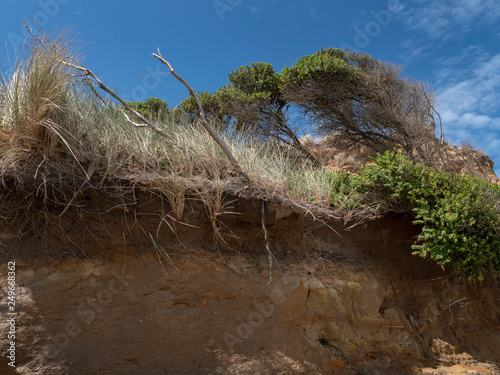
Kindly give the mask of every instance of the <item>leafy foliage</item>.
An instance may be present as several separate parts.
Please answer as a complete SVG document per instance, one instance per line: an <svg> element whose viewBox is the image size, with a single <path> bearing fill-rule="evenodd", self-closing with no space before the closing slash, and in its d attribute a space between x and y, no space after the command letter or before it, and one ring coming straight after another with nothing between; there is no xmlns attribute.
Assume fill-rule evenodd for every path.
<svg viewBox="0 0 500 375"><path fill-rule="evenodd" d="M228 75L230 82L214 93L206 91L198 94L206 116L227 126L231 123L236 130L252 130L262 122L269 119L271 112L281 112L285 104L281 99L279 85L280 79L279 74L274 71L271 64L265 63L252 63L251 65L239 68ZM180 107L190 116L194 118L198 116L198 108L194 97L189 97L182 102Z"/></svg>
<svg viewBox="0 0 500 375"><path fill-rule="evenodd" d="M450 266L458 273L479 281L489 277L496 279L500 276L500 186L471 176L461 176L440 171L415 164L403 155L392 152L388 152L375 158L375 164L367 166L359 175L360 189L367 193L375 191L384 191L389 194L392 201L405 202L408 208L414 211L416 218L413 224L422 225L422 231L418 238L419 242L413 246L415 253L425 258L430 258L440 263L443 268Z"/></svg>
<svg viewBox="0 0 500 375"><path fill-rule="evenodd" d="M235 121L235 128L241 130L247 130L270 133L274 130L278 132L286 123L283 110L287 103L282 98L280 87L281 78L279 73L275 72L271 64L259 62L244 66L230 73L228 76L230 83L220 89L216 94L222 99L221 103L226 114L232 115Z"/></svg>
<svg viewBox="0 0 500 375"><path fill-rule="evenodd" d="M256 95L261 97L264 93L271 103L275 104L279 108L283 108L287 103L282 99L280 87L281 77L279 73L275 72L271 64L259 62L247 66L241 67L229 74L229 80L234 88L243 92L249 95Z"/></svg>
<svg viewBox="0 0 500 375"><path fill-rule="evenodd" d="M168 104L161 99L152 97L148 97L144 102L131 101L127 103L135 110L146 118L154 121L165 122L168 115Z"/></svg>
<svg viewBox="0 0 500 375"><path fill-rule="evenodd" d="M320 50L313 55L301 57L295 64L290 67L286 66L283 70L283 86L285 90L291 90L293 86L300 85L306 82L311 82L324 76L340 75L348 79L354 80L359 76L360 67L364 66L368 63L370 59L369 55L357 53L335 48L329 48Z"/></svg>

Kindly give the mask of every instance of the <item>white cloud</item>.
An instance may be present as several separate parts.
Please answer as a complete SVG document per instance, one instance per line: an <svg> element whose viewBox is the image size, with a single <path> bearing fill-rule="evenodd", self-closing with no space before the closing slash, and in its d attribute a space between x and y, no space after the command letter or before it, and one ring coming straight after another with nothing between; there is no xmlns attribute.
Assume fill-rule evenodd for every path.
<svg viewBox="0 0 500 375"><path fill-rule="evenodd" d="M254 6L253 5L250 9L253 14L258 14L260 11L258 7Z"/></svg>
<svg viewBox="0 0 500 375"><path fill-rule="evenodd" d="M411 36L401 43L403 61L407 62L416 57L423 57L436 46L436 42L449 42L453 40L464 38L469 32L475 29L487 30L491 34L495 34L496 30L500 31L500 5L497 0L407 0L403 6L400 0L389 0L388 7L395 16L402 21L411 32Z"/></svg>
<svg viewBox="0 0 500 375"><path fill-rule="evenodd" d="M478 148L485 150L488 155L497 162L497 170L500 165L500 53L493 56L481 51L476 47L470 47L462 52L460 58L441 59L444 68L436 73L437 91L437 96L440 103L438 110L442 117L445 134L455 144L470 138Z"/></svg>
<svg viewBox="0 0 500 375"><path fill-rule="evenodd" d="M310 16L313 20L314 19L318 18L319 14L318 16L318 11L316 6L312 6L309 11Z"/></svg>
<svg viewBox="0 0 500 375"><path fill-rule="evenodd" d="M407 2L404 11L400 12L401 17L405 23L410 29L423 31L433 38L441 38L445 39L458 37L476 27L493 26L497 25L500 18L500 8L498 0L443 0L439 1L431 0L412 0Z"/></svg>
<svg viewBox="0 0 500 375"><path fill-rule="evenodd" d="M429 44L423 39L418 39L409 38L401 42L401 47L402 51L400 54L400 58L403 64L410 62L413 58L420 58L429 55Z"/></svg>

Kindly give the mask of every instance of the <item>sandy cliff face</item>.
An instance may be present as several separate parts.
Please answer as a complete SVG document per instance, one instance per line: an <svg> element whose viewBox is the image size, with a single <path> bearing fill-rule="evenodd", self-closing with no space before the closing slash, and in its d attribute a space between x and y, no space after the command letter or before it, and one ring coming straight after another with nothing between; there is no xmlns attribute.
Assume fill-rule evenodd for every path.
<svg viewBox="0 0 500 375"><path fill-rule="evenodd" d="M269 264L259 220L258 201L238 200L223 226L233 233L227 240L235 251L216 251L213 245L213 234L196 207L185 212L184 223L193 226L179 225L175 236L167 226L158 227L159 221L146 215L137 217L142 229L125 231L128 216L110 215L104 223L108 232L98 232L97 220L85 219L89 232L83 241L81 227L68 220L60 225L61 234L85 244L84 252L57 238L36 238L28 234L16 241L6 227L1 237L12 245L4 254L0 278L5 291L6 261L16 259L18 321L16 347L17 372L12 372L2 355L0 373L39 374L368 374L455 373L488 374L500 373L500 293L496 287L489 285L473 287L449 275L433 264L410 254L415 230L408 217L391 216L375 219L346 232L337 222L316 223L299 210L269 205L266 218L271 241L280 268L274 267L270 284ZM141 205L139 211L152 213L157 205L150 201ZM160 245L169 254L166 260L157 251ZM6 336L1 334L0 347L7 348ZM4 294L0 304L5 317L6 301ZM6 332L7 322L1 319L0 332ZM155 242L148 240L143 233L154 233Z"/></svg>
<svg viewBox="0 0 500 375"><path fill-rule="evenodd" d="M482 152L471 147L465 146L457 146L447 143L443 143L440 153L436 153L433 159L434 167L447 172L463 175L469 175L499 184L500 180L494 170L494 162L486 155ZM356 148L347 150L332 144L332 140L326 139L320 145L309 141L308 146L313 154L323 162L326 170L333 170L347 172L357 172L371 162L376 153L364 146L360 146Z"/></svg>

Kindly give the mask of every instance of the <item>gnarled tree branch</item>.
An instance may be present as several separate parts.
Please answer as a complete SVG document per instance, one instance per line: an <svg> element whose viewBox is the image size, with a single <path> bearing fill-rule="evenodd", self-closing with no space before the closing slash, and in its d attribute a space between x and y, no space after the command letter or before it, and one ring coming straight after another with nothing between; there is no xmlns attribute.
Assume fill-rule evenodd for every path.
<svg viewBox="0 0 500 375"><path fill-rule="evenodd" d="M104 91L120 102L122 105L136 117L144 123L142 124L133 122L126 113L122 109L122 112L128 122L137 127L149 127L157 133L171 141L174 141L167 133L148 120L138 112L136 111L125 101L112 90L108 87L88 68L76 62L75 63L70 55L69 58L61 58L61 63L74 69L82 72L84 77L89 77L89 85L96 95L102 100L103 100L94 89L92 82L93 81ZM40 37L36 35L26 21L24 26L30 34L44 49L49 50L50 46L45 45L45 34Z"/></svg>
<svg viewBox="0 0 500 375"><path fill-rule="evenodd" d="M229 160L237 172L243 176L250 184L250 179L248 175L242 170L238 162L231 152L228 147L222 139L210 126L206 120L204 111L198 96L194 90L190 86L182 77L175 72L173 68L169 62L165 60L161 54L159 47L158 50L158 54L154 53L152 55L169 68L171 74L183 84L189 91L196 101L198 106L200 117L200 122L210 135L221 148L226 156Z"/></svg>
<svg viewBox="0 0 500 375"><path fill-rule="evenodd" d="M122 111L127 121L137 127L149 127L157 133L170 140L173 141L171 137L164 131L148 120L138 112L133 109L129 104L120 97L113 91L105 85L102 82L91 70L83 66L67 62L68 61L62 61L62 63L82 72L86 75L91 77L103 91L104 91L120 102L123 106L135 116L143 122L143 124L139 124L131 121L127 114L123 111Z"/></svg>

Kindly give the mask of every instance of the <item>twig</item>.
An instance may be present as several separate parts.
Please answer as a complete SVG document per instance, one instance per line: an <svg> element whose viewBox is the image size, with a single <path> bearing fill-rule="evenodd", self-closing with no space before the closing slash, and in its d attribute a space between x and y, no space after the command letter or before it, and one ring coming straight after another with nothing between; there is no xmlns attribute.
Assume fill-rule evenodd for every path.
<svg viewBox="0 0 500 375"><path fill-rule="evenodd" d="M448 309L450 313L451 318L450 319L449 325L451 325L454 319L454 316L452 311L451 306L464 300L467 297L464 297L460 299L452 303L451 303L446 307L442 310Z"/></svg>
<svg viewBox="0 0 500 375"><path fill-rule="evenodd" d="M86 76L90 76L97 84L101 89L113 97L117 100L129 111L135 116L143 122L143 124L139 124L131 121L127 114L123 110L122 112L128 122L137 127L148 127L150 128L170 141L174 140L163 130L158 127L148 120L138 112L134 110L131 106L103 83L90 69L83 66L74 64L63 60L62 63L75 69L82 71Z"/></svg>
<svg viewBox="0 0 500 375"><path fill-rule="evenodd" d="M248 175L243 171L235 157L232 154L228 147L219 135L211 128L206 120L205 116L204 111L199 98L197 94L183 78L175 72L173 68L169 62L165 60L161 54L160 50L161 49L157 48L158 54L154 53L151 55L167 66L173 76L177 79L185 86L196 101L199 111L200 118L200 122L210 135L216 142L221 148L237 172L245 178L250 185L250 179Z"/></svg>
<svg viewBox="0 0 500 375"><path fill-rule="evenodd" d="M441 279L448 278L451 276L449 275L445 276L443 276L431 279L422 280L411 283L411 285L413 285L421 283L436 281Z"/></svg>
<svg viewBox="0 0 500 375"><path fill-rule="evenodd" d="M294 204L298 207L301 208L306 211L306 214L310 214L313 218L313 220L321 222L322 224L326 226L330 229L336 234L340 237L341 237L341 234L334 229L333 227L328 224L323 220L319 218L318 218L313 214L311 210L310 210L306 207L298 204ZM344 219L341 217L336 216L332 215L327 215L333 219L342 220Z"/></svg>
<svg viewBox="0 0 500 375"><path fill-rule="evenodd" d="M427 104L430 106L434 113L436 113L439 119L440 127L440 139L441 143L443 142L444 138L444 134L443 130L442 121L441 117L439 113L434 106L428 96L425 90L425 85L422 83L421 82L422 91L426 100L427 100Z"/></svg>
<svg viewBox="0 0 500 375"><path fill-rule="evenodd" d="M444 310L449 310L451 317L449 324L450 326L454 320L454 316L451 307L456 304L460 303L460 307L463 307L468 305L469 303L474 302L496 302L500 300L500 299L485 299L481 300L471 299L467 297L464 297L460 299L448 304L449 305L442 309ZM465 302L464 301L464 300L470 300Z"/></svg>
<svg viewBox="0 0 500 375"><path fill-rule="evenodd" d="M461 302L467 298L468 297L464 297L452 303L449 303L449 305L442 309L444 310L449 309L451 314L451 306L452 306L456 304Z"/></svg>

